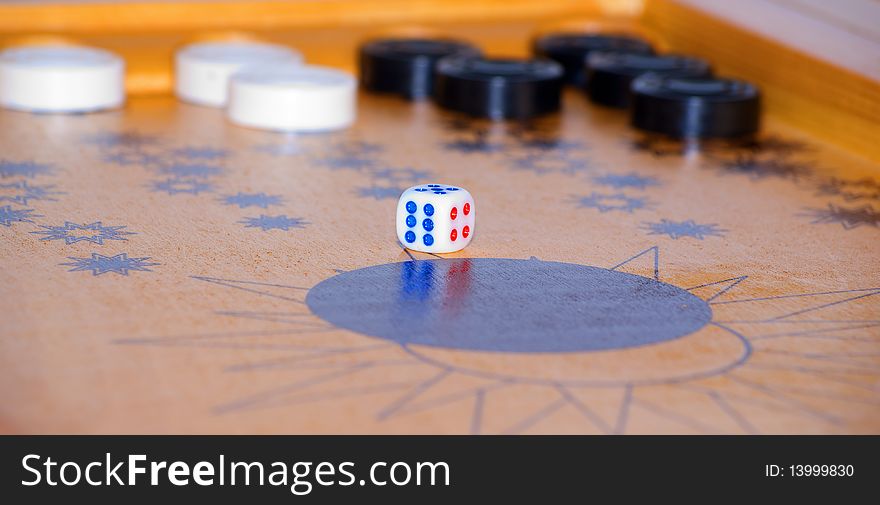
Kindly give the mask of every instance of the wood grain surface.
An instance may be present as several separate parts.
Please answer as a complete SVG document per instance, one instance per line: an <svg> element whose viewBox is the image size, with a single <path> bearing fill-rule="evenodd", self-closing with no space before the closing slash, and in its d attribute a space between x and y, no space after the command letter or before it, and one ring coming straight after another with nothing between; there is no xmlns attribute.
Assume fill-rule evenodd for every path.
<svg viewBox="0 0 880 505"><path fill-rule="evenodd" d="M361 96L359 121L351 131L335 135L291 137L230 126L218 110L183 105L170 98L134 98L123 111L72 117L1 112L4 194L10 220L1 227L3 324L0 420L20 432L250 432L271 433L368 432L701 432L864 433L878 430L878 235L875 166L769 120L766 142L758 148L718 149L683 157L664 143L642 143L619 112L589 106L579 93L570 93L562 116L532 128L475 124L446 116L426 103L412 105L390 98ZM393 222L396 194L411 179L443 181L469 188L477 202L477 231L471 246L446 258L507 258L600 267L596 273L625 271L662 281L710 302L711 320L694 332L647 345L624 347L622 338L651 336L644 328L611 337L611 350L522 353L504 344L490 351L400 344L400 329L378 337L342 328L313 313L305 298L322 280L382 264L413 263L415 277L405 283L400 275L373 278L377 292L403 290L381 307L412 307L411 288L433 300L432 286L464 305L460 317L509 310L494 303L474 308L467 301L491 291L499 271L474 266L472 284L449 295L456 274L437 257L404 253L396 242ZM568 296L536 277L516 318L531 325ZM601 320L548 319L535 345L571 343L571 336L554 323L619 328L627 313L611 309ZM651 297L622 300L628 311L651 317L658 306ZM279 196L264 207L235 199L237 194ZM46 190L23 205L21 182ZM101 221L100 228L64 230L65 221L81 226ZM676 325L688 315L653 314ZM574 297L591 295L593 276ZM485 339L504 338L481 326ZM64 237L93 237L66 244Z"/></svg>
<svg viewBox="0 0 880 505"><path fill-rule="evenodd" d="M880 433L880 179L876 162L835 134L849 111L830 102L817 103L811 111L831 110L824 133L787 112L782 80L767 90L771 104L757 143L707 143L697 150L634 132L623 112L593 106L577 91L566 92L563 113L528 124L478 122L446 113L429 104L361 94L355 127L335 134L293 136L234 127L219 110L186 105L158 92L168 87L167 61L174 46L203 32L146 30L138 34L84 33L76 37L121 51L131 63L133 86L156 94L135 94L122 110L76 116L0 112L0 432L25 433ZM476 199L475 241L463 251L441 257L405 252L394 238L396 196L408 185L433 181L466 187ZM356 43L385 25L354 29L334 27L248 32L301 47L310 60L351 69ZM497 53L521 54L544 20L434 24L431 29L450 29ZM675 20L648 4L645 29L660 31ZM719 48L721 68L750 70ZM671 45L692 43L675 36Z"/></svg>

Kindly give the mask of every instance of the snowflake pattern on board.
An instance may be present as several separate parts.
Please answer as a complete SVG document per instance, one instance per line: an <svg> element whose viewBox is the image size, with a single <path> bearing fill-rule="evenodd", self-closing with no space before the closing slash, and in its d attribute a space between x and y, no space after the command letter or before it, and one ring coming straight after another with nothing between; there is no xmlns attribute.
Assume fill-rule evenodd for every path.
<svg viewBox="0 0 880 505"><path fill-rule="evenodd" d="M817 195L839 196L846 201L869 200L880 200L880 181L867 177L855 180L849 180L833 177L831 177L819 183L817 189Z"/></svg>
<svg viewBox="0 0 880 505"><path fill-rule="evenodd" d="M279 195L268 195L262 192L258 193L244 193L240 192L235 195L224 195L219 200L226 205L236 205L240 208L253 207L259 207L265 209L271 205L279 205L283 203L283 198Z"/></svg>
<svg viewBox="0 0 880 505"><path fill-rule="evenodd" d="M377 165L378 161L372 157L354 154L337 153L329 156L317 158L313 160L315 164L333 170L345 170L360 171L373 168Z"/></svg>
<svg viewBox="0 0 880 505"><path fill-rule="evenodd" d="M223 174L223 168L216 166L196 163L194 164L174 164L162 167L161 172L168 174L177 179L197 179L214 177Z"/></svg>
<svg viewBox="0 0 880 505"><path fill-rule="evenodd" d="M812 224L840 223L844 229L849 230L857 228L863 225L876 228L880 228L880 213L869 205L858 207L844 207L829 203L827 209L820 209L810 208L800 215L813 218Z"/></svg>
<svg viewBox="0 0 880 505"><path fill-rule="evenodd" d="M103 226L101 221L81 225L73 222L66 221L63 226L51 226L39 225L45 230L32 232L30 233L46 235L39 240L64 240L66 245L70 245L82 241L93 243L99 245L103 245L105 240L127 240L124 235L132 235L136 232L121 231L127 226Z"/></svg>
<svg viewBox="0 0 880 505"><path fill-rule="evenodd" d="M594 177L592 180L597 184L612 187L616 189L623 189L630 188L643 190L649 187L659 186L660 182L655 177L642 176L633 172L626 174L610 174Z"/></svg>
<svg viewBox="0 0 880 505"><path fill-rule="evenodd" d="M566 175L576 175L593 169L591 160L583 154L589 147L581 141L562 138L555 128L543 128L533 123L517 123L490 128L481 126L474 122L459 119L444 123L444 127L453 133L450 139L440 143L443 149L464 154L481 154L486 155L499 153L505 156L505 166L517 170L529 171L538 175L556 173Z"/></svg>
<svg viewBox="0 0 880 505"><path fill-rule="evenodd" d="M575 201L578 207L596 209L603 213L611 211L619 211L631 213L637 210L647 209L652 207L653 203L644 198L631 197L621 193L606 194L594 192L589 195L580 197L575 197Z"/></svg>
<svg viewBox="0 0 880 505"><path fill-rule="evenodd" d="M169 195L184 194L188 194L197 195L204 192L210 192L214 189L212 184L192 178L187 179L173 178L168 179L151 183L151 190L155 192L164 192Z"/></svg>
<svg viewBox="0 0 880 505"><path fill-rule="evenodd" d="M198 147L188 146L173 150L171 154L176 157L191 160L206 160L213 161L226 158L231 154L228 150L204 146Z"/></svg>
<svg viewBox="0 0 880 505"><path fill-rule="evenodd" d="M42 217L41 215L33 214L34 209L19 209L13 210L10 205L0 207L0 225L11 227L13 222L28 222L33 223L32 217Z"/></svg>
<svg viewBox="0 0 880 505"><path fill-rule="evenodd" d="M772 135L761 138L756 138L739 141L711 141L699 143L690 142L659 135L648 134L629 140L628 144L631 150L650 154L656 157L681 156L694 152L702 151L712 156L723 156L732 152L739 156L755 157L759 155L774 157L782 157L811 150L810 146L800 141L788 139Z"/></svg>
<svg viewBox="0 0 880 505"><path fill-rule="evenodd" d="M722 161L721 168L724 172L746 175L753 180L758 180L772 177L791 180L799 180L813 173L813 168L808 164L780 157L763 158L751 155L738 155L735 159Z"/></svg>
<svg viewBox="0 0 880 505"><path fill-rule="evenodd" d="M114 256L106 256L96 253L92 253L91 257L67 257L73 262L61 263L60 265L74 267L67 271L73 272L78 271L91 271L94 276L98 276L110 272L125 276L128 276L129 271L153 271L147 267L159 265L161 263L150 262L151 257L138 257L134 258L128 257L127 253L121 253Z"/></svg>
<svg viewBox="0 0 880 505"><path fill-rule="evenodd" d="M451 134L450 138L440 143L443 149L464 154L503 154L505 166L517 170L529 171L539 175L554 173L569 175L575 175L592 169L591 161L582 154L588 147L584 142L562 138L559 134L558 125L527 122L486 125L481 122L462 118L448 118L440 123Z"/></svg>
<svg viewBox="0 0 880 505"><path fill-rule="evenodd" d="M685 237L690 237L702 240L708 236L724 236L727 230L719 228L717 224L699 224L692 220L676 221L661 219L661 222L647 222L642 224L641 228L648 231L648 235L667 235L673 239Z"/></svg>
<svg viewBox="0 0 880 505"><path fill-rule="evenodd" d="M502 143L489 141L485 136L479 135L470 138L460 138L442 143L442 147L447 150L465 154L490 154L504 151L505 146Z"/></svg>
<svg viewBox="0 0 880 505"><path fill-rule="evenodd" d="M556 134L536 133L527 131L515 131L513 134L514 143L513 148L530 152L550 152L565 153L575 151L584 150L588 148L583 142L570 140L565 139Z"/></svg>
<svg viewBox="0 0 880 505"><path fill-rule="evenodd" d="M21 205L27 205L29 201L33 200L52 201L58 201L51 196L56 195L64 194L63 192L53 191L54 185L31 185L26 181L20 181L9 184L0 184L0 201L7 201Z"/></svg>
<svg viewBox="0 0 880 505"><path fill-rule="evenodd" d="M106 152L102 154L101 158L103 162L120 166L133 166L154 167L163 164L163 159L159 156L138 150L122 150L118 151Z"/></svg>
<svg viewBox="0 0 880 505"><path fill-rule="evenodd" d="M514 157L511 162L511 166L516 170L522 170L531 172L540 175L555 173L566 175L576 175L591 170L592 166L589 159L581 157L570 157L563 153L554 153L544 154L533 154L520 157Z"/></svg>
<svg viewBox="0 0 880 505"><path fill-rule="evenodd" d="M251 227L256 228L260 228L264 231L278 229L288 231L292 228L303 228L310 223L300 218L291 218L285 215L271 216L261 215L258 217L247 217L238 223L244 224L246 228Z"/></svg>
<svg viewBox="0 0 880 505"><path fill-rule="evenodd" d="M0 162L0 177L4 178L20 176L22 177L31 178L41 175L48 175L54 172L54 169L51 165L27 161L14 161L2 159Z"/></svg>

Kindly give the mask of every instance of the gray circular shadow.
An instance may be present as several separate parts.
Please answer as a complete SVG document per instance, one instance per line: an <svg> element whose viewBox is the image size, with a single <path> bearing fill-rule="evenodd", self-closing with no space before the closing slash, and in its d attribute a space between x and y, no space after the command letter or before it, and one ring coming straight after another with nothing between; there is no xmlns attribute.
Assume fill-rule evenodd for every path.
<svg viewBox="0 0 880 505"><path fill-rule="evenodd" d="M451 349L521 353L580 352L630 348L672 340L693 333L707 324L712 316L709 304L684 289L646 277L592 266L534 260L484 258L424 260L379 265L343 273L327 279L310 289L305 301L314 314L336 326L405 345L419 345Z"/></svg>

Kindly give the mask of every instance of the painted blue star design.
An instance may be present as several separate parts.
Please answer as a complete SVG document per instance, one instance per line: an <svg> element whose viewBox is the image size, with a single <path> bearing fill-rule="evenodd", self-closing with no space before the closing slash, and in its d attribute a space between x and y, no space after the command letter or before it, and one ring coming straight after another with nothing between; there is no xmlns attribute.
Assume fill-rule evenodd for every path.
<svg viewBox="0 0 880 505"><path fill-rule="evenodd" d="M482 137L477 137L472 139L459 139L447 142L442 145L445 149L466 154L481 153L488 154L502 151L505 147L500 143L491 142Z"/></svg>
<svg viewBox="0 0 880 505"><path fill-rule="evenodd" d="M587 196L576 197L576 202L579 207L590 208L594 208L603 213L611 211L619 211L631 213L637 210L650 208L653 204L644 198L640 198L630 197L622 193L606 194L594 192Z"/></svg>
<svg viewBox="0 0 880 505"><path fill-rule="evenodd" d="M224 195L219 200L226 205L236 205L240 208L244 208L253 206L262 208L264 209L271 205L280 205L283 201L281 195L268 195L265 193L242 193L240 192L235 195Z"/></svg>
<svg viewBox="0 0 880 505"><path fill-rule="evenodd" d="M366 198L372 198L377 200L388 199L398 199L403 191L403 188L393 187L369 186L371 187L362 187L356 188L356 193L359 197Z"/></svg>
<svg viewBox="0 0 880 505"><path fill-rule="evenodd" d="M645 188L661 185L656 178L639 175L635 173L627 174L610 174L594 177L593 180L596 184L612 187L618 189L632 188L637 189L647 189Z"/></svg>
<svg viewBox="0 0 880 505"><path fill-rule="evenodd" d="M230 153L228 150L209 147L198 147L189 146L173 150L172 154L177 157L193 160L218 160L228 157Z"/></svg>
<svg viewBox="0 0 880 505"><path fill-rule="evenodd" d="M223 173L223 168L216 166L196 163L194 164L175 164L163 167L161 171L180 179L187 178L207 178L219 175Z"/></svg>
<svg viewBox="0 0 880 505"><path fill-rule="evenodd" d="M214 190L211 184L195 179L190 179L170 178L162 181L154 181L152 184L152 190L158 192L165 192L170 195L174 195L182 193L196 195L203 192L210 192Z"/></svg>
<svg viewBox="0 0 880 505"><path fill-rule="evenodd" d="M40 240L64 240L67 245L73 244L82 241L90 242L99 245L103 245L105 240L126 240L125 235L135 234L134 232L120 231L127 226L103 226L101 221L88 224L79 224L71 222L67 222L62 226L51 226L39 225L45 231L35 231L30 233L46 235Z"/></svg>
<svg viewBox="0 0 880 505"><path fill-rule="evenodd" d="M841 196L845 201L868 200L880 200L880 181L867 177L856 180L849 180L833 177L819 183L817 187L817 195L824 195Z"/></svg>
<svg viewBox="0 0 880 505"><path fill-rule="evenodd" d="M309 223L300 218L291 218L284 215L273 216L261 215L258 217L247 217L243 220L238 222L245 225L245 227L251 227L260 228L264 231L278 229L288 231L292 228L303 228Z"/></svg>
<svg viewBox="0 0 880 505"><path fill-rule="evenodd" d="M373 179L387 182L392 184L399 182L409 182L414 183L433 178L433 174L428 171L415 169L410 167L402 168L385 168L376 170L371 173Z"/></svg>
<svg viewBox="0 0 880 505"><path fill-rule="evenodd" d="M849 230L865 225L869 227L880 228L880 213L868 204L861 207L844 207L833 204L828 204L828 209L807 209L806 212L800 215L808 216L813 218L812 224L840 223L844 229Z"/></svg>
<svg viewBox="0 0 880 505"><path fill-rule="evenodd" d="M158 165L164 162L161 157L156 155L137 150L123 150L119 151L103 153L102 160L106 163L122 166L139 166L150 167Z"/></svg>
<svg viewBox="0 0 880 505"><path fill-rule="evenodd" d="M589 160L582 158L572 158L567 156L563 153L550 153L548 154L535 154L514 158L512 162L513 168L517 170L523 170L532 172L538 175L543 175L551 173L559 173L567 175L573 175L590 170L591 166Z"/></svg>
<svg viewBox="0 0 880 505"><path fill-rule="evenodd" d="M135 132L123 132L119 133L113 132L107 132L89 136L84 139L86 143L92 144L104 148L138 148L155 144L159 141L156 137Z"/></svg>
<svg viewBox="0 0 880 505"><path fill-rule="evenodd" d="M642 224L641 228L648 231L648 235L667 235L673 239L677 239L683 237L692 237L701 240L708 236L724 236L727 230L721 229L715 224L699 224L692 220L680 221L680 222L663 219L661 221L652 223L648 222Z"/></svg>
<svg viewBox="0 0 880 505"><path fill-rule="evenodd" d="M51 174L54 170L51 165L27 161L20 161L0 160L0 177L5 178L19 176L31 178L41 175L46 175Z"/></svg>
<svg viewBox="0 0 880 505"><path fill-rule="evenodd" d="M520 138L517 140L519 147L529 150L540 151L553 151L557 152L562 151L566 152L585 148L584 143L566 140L553 137L548 137L538 136L536 137L530 137Z"/></svg>
<svg viewBox="0 0 880 505"><path fill-rule="evenodd" d="M0 225L10 227L13 222L28 222L33 223L34 221L30 218L41 217L40 215L33 214L34 209L23 209L13 210L10 205L0 207Z"/></svg>
<svg viewBox="0 0 880 505"><path fill-rule="evenodd" d="M752 155L739 155L734 159L721 162L721 167L724 172L746 175L753 180L765 179L771 177L792 180L798 180L811 175L814 170L810 165L788 159L783 156L764 158Z"/></svg>
<svg viewBox="0 0 880 505"><path fill-rule="evenodd" d="M7 201L22 205L27 205L30 200L58 201L51 196L55 195L64 194L61 192L53 191L54 185L30 185L26 180L9 184L0 184L0 201ZM7 190L14 190L14 194L3 194L6 193L13 193Z"/></svg>
<svg viewBox="0 0 880 505"><path fill-rule="evenodd" d="M116 273L120 275L128 276L129 271L153 271L147 267L159 265L158 263L148 261L151 257L138 257L136 258L128 257L127 253L121 253L114 256L106 256L96 253L92 253L91 257L67 257L73 262L62 263L59 265L68 266L73 266L67 271L91 271L94 276L98 276L110 272Z"/></svg>

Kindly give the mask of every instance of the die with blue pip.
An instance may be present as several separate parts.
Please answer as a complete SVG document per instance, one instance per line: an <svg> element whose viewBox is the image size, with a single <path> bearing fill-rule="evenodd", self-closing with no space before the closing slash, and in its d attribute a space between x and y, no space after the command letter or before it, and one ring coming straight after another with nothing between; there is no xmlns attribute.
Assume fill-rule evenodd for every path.
<svg viewBox="0 0 880 505"><path fill-rule="evenodd" d="M431 253L448 253L460 250L467 246L473 238L475 219L475 211L474 200L471 194L463 188L446 184L425 184L411 187L403 192L398 203L396 217L396 228L399 241L405 247L412 250Z"/></svg>

